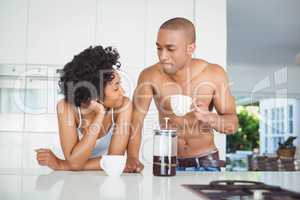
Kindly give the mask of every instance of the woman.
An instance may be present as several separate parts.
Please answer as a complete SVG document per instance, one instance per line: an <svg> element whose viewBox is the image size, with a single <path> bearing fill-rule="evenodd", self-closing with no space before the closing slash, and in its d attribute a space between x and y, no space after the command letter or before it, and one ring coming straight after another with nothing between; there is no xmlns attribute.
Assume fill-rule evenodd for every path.
<svg viewBox="0 0 300 200"><path fill-rule="evenodd" d="M74 57L72 61L66 64L63 69L59 84L61 90L64 95L64 99L58 102L57 108L60 142L65 157L65 161L58 158L48 149L38 149L36 159L40 165L47 166L55 170L101 170L99 162L102 155L106 154L115 155L124 155L127 145L129 137L129 126L132 110L132 105L129 99L124 96L124 92L120 84L120 77L117 70L120 66L118 52L110 47L104 49L101 45L94 47L90 47Z"/></svg>

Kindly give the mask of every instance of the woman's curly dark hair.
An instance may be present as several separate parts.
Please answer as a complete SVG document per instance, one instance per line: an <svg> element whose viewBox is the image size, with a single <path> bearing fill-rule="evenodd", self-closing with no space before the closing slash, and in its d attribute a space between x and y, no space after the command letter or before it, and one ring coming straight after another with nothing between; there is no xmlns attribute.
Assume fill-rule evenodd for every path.
<svg viewBox="0 0 300 200"><path fill-rule="evenodd" d="M111 81L114 77L114 71L120 67L119 54L117 50L111 47L104 48L101 46L97 46L93 47L91 46L77 55L74 56L73 60L65 65L62 71L61 76L59 82L60 91L64 96L66 101L76 106L80 106L81 103L87 103L91 100L97 98L104 99L104 89L107 83Z"/></svg>

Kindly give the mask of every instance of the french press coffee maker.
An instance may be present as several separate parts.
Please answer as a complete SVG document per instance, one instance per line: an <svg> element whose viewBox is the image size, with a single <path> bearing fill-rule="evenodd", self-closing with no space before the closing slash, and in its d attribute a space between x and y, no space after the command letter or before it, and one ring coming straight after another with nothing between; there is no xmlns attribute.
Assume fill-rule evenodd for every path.
<svg viewBox="0 0 300 200"><path fill-rule="evenodd" d="M168 129L168 122L169 118L165 118L166 124L166 125L165 129L155 130L154 131L153 153L153 175L158 176L175 176L176 174L177 149L177 139L176 130Z"/></svg>

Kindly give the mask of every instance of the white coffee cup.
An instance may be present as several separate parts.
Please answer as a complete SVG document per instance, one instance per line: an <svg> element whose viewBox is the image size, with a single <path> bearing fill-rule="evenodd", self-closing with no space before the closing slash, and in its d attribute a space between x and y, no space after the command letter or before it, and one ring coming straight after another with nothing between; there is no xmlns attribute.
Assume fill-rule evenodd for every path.
<svg viewBox="0 0 300 200"><path fill-rule="evenodd" d="M110 176L112 176L116 177L121 175L125 167L126 163L126 157L122 155L103 155L100 161L100 165L103 170Z"/></svg>
<svg viewBox="0 0 300 200"><path fill-rule="evenodd" d="M170 98L171 107L174 114L178 116L183 116L187 114L188 112L192 111L191 107L193 102L192 97L184 95L172 95Z"/></svg>

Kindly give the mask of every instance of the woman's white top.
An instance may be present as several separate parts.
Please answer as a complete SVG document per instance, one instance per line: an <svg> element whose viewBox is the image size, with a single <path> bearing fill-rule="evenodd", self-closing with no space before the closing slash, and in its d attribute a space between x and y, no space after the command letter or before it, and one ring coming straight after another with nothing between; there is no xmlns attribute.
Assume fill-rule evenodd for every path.
<svg viewBox="0 0 300 200"><path fill-rule="evenodd" d="M107 154L111 139L113 131L114 125L115 125L114 118L114 113L112 108L112 124L107 134L106 134L102 137L98 139L97 138L96 144L92 152L90 157L92 158L102 156L100 155L105 155ZM80 140L81 140L83 136L81 128L82 122L82 117L80 109L80 107L76 107L78 108L79 118L79 124L77 128L77 132Z"/></svg>

